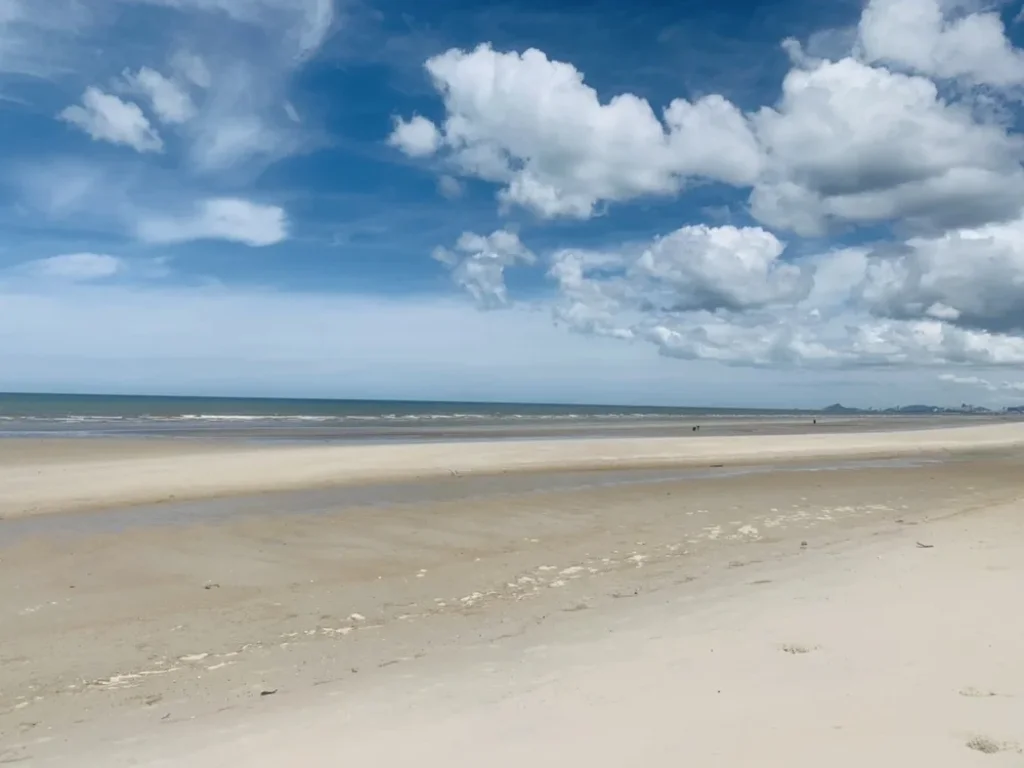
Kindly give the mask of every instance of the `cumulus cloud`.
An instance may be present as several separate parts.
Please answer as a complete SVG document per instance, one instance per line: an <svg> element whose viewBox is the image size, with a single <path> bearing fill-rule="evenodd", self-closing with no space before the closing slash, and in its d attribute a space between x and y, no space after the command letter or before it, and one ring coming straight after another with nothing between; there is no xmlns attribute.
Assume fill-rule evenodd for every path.
<svg viewBox="0 0 1024 768"><path fill-rule="evenodd" d="M58 116L64 121L81 129L95 140L128 146L141 153L163 151L163 141L140 107L133 102L123 100L116 96L91 86L84 91L81 104L72 105L64 109Z"/></svg>
<svg viewBox="0 0 1024 768"><path fill-rule="evenodd" d="M647 342L669 356L739 365L859 367L1024 364L1024 142L1002 106L1024 77L1024 54L1010 43L997 13L939 0L869 0L848 50L833 46L831 59L807 55L797 41L783 41L792 62L775 103L744 113L721 96L671 101L662 111L628 91L603 101L571 64L552 60L540 51L500 52L486 45L470 50L453 49L427 60L426 69L444 105L444 118L436 124L422 117L397 121L390 142L412 156L436 158L437 167L496 184L502 206L518 205L544 217L590 218L610 203L681 193L692 178L722 182L749 194L749 213L761 226L739 227L686 226L645 242L552 251L547 273L557 286L556 322L581 333ZM787 249L784 240L869 228L877 244L855 248ZM501 302L509 301L501 271Z"/></svg>
<svg viewBox="0 0 1024 768"><path fill-rule="evenodd" d="M137 236L143 241L159 244L179 243L197 240L218 239L241 243L251 246L266 246L278 243L287 238L288 230L287 214L278 206L261 204L238 198L216 198L202 201L187 213L170 216L149 214L142 216L137 225Z"/></svg>
<svg viewBox="0 0 1024 768"><path fill-rule="evenodd" d="M757 135L767 154L766 167L751 196L752 212L762 223L806 235L824 235L830 223L865 225L900 220L930 228L972 225L1011 217L1019 213L1024 195L1024 177L1020 165L1024 143L1001 126L976 122L969 109L943 102L934 83L926 78L896 73L849 59L797 63L783 81L782 95L777 106L760 110L754 118Z"/></svg>
<svg viewBox="0 0 1024 768"><path fill-rule="evenodd" d="M741 312L797 301L807 295L811 283L800 267L781 261L784 245L774 235L760 228L710 227L700 225L684 227L654 241L646 247L607 253L561 250L554 255L550 275L557 281L565 302L555 311L558 318L573 327L605 335L614 335L629 338L646 333L639 328L616 324L615 317L631 319L661 315L676 316L688 313L724 311Z"/></svg>
<svg viewBox="0 0 1024 768"><path fill-rule="evenodd" d="M161 122L171 124L185 123L195 115L196 108L187 90L177 82L148 67L142 67L137 73L126 72L126 79L130 87L147 97L154 111Z"/></svg>
<svg viewBox="0 0 1024 768"><path fill-rule="evenodd" d="M691 177L741 184L750 183L758 174L761 156L745 116L733 105L716 94L692 102L674 99L659 117L647 101L630 93L619 94L604 103L572 64L552 60L535 48L522 53L497 51L487 44L470 51L453 49L427 60L426 69L444 102L447 117L440 128L422 116L398 121L389 141L413 157L441 154L462 173L501 184L500 198L505 204L522 206L544 217L590 218L602 202L626 201L648 195L676 194Z"/></svg>
<svg viewBox="0 0 1024 768"><path fill-rule="evenodd" d="M646 247L629 246L600 252L565 250L553 254L550 274L558 284L560 301L555 310L556 321L578 332L645 341L672 358L712 360L732 365L781 366L930 366L948 364L1014 365L1024 362L1024 338L993 327L957 324L958 319L924 312L916 315L894 309L879 299L876 272L887 258L865 248L840 249L796 259L786 257L784 245L764 229L690 226L655 240Z"/></svg>
<svg viewBox="0 0 1024 768"><path fill-rule="evenodd" d="M1016 217L1024 200L1023 142L996 119L979 119L980 106L992 100L981 92L962 102L949 101L929 76L975 74L977 82L1002 82L992 73L1006 69L1000 56L1024 62L1024 54L1009 45L1000 26L998 45L983 33L978 44L967 32L990 29L995 14L968 14L933 35L923 15L938 0L876 0L863 12L862 38L885 37L886 43L859 44L864 51L829 60L806 56L795 41L785 41L793 62L778 102L746 114L719 94L690 100L675 98L658 114L648 101L625 91L603 102L573 64L551 60L542 51L500 52L485 44L471 50L452 49L429 59L425 66L446 110L439 125L422 116L397 120L388 141L412 157L437 157L460 173L494 183L503 206L519 205L543 217L590 218L605 204L680 193L691 179L711 180L751 190L751 212L762 224L806 236L820 236L835 227L883 224L898 221L923 230L970 226ZM881 66L885 45L915 57L913 41L900 49L905 35L883 36L890 16L934 42L944 66L909 66L904 73Z"/></svg>
<svg viewBox="0 0 1024 768"><path fill-rule="evenodd" d="M964 327L1001 332L1024 333L1024 219L1007 223L987 225L979 228L953 230L936 237L910 239L900 248L883 248L871 262L863 292L866 303L877 313L900 318L934 318Z"/></svg>
<svg viewBox="0 0 1024 768"><path fill-rule="evenodd" d="M1024 53L1014 47L1007 37L1005 27L997 10L965 12L954 4L940 0L869 0L858 26L859 40L866 60L899 66L930 76L946 79L962 78L972 83L1001 87L1024 84Z"/></svg>
<svg viewBox="0 0 1024 768"><path fill-rule="evenodd" d="M396 119L393 133L389 136L388 143L411 157L424 157L434 154L442 142L440 133L434 124L426 118L417 115L408 120Z"/></svg>
<svg viewBox="0 0 1024 768"><path fill-rule="evenodd" d="M470 294L482 308L491 308L506 306L509 302L504 276L505 269L518 263L533 264L536 256L523 245L516 233L505 230L498 230L485 236L466 231L458 239L453 249L439 247L434 250L433 257L450 270L453 280Z"/></svg>

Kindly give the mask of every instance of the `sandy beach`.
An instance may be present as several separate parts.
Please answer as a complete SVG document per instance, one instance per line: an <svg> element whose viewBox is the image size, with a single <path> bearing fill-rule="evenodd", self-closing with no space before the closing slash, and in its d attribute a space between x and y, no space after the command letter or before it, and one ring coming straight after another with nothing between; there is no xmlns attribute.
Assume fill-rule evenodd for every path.
<svg viewBox="0 0 1024 768"><path fill-rule="evenodd" d="M282 490L375 482L521 472L703 466L713 464L812 459L914 456L953 451L1005 448L1024 444L1024 423L1005 423L915 430L835 434L827 432L780 436L774 435L468 442L409 444L290 446L187 442L95 440L63 441L15 439L0 442L0 516L11 517L41 513Z"/></svg>
<svg viewBox="0 0 1024 768"><path fill-rule="evenodd" d="M15 461L10 441L0 446L0 485L6 517L0 527L0 761L34 766L407 765L724 765L1016 764L1024 739L1024 623L1017 609L1024 542L1024 427L1010 424L883 434L416 446L237 447L224 444L98 441L88 449L25 439ZM146 507L124 506L179 495Z"/></svg>

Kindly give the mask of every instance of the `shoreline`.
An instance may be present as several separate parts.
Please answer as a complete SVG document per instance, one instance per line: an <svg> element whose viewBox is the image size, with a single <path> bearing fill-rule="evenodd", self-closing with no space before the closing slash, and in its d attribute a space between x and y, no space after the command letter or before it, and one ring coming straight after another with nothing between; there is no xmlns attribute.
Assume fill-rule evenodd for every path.
<svg viewBox="0 0 1024 768"><path fill-rule="evenodd" d="M520 442L412 443L366 445L262 446L146 441L138 446L119 445L117 440L94 439L81 443L78 453L63 459L54 456L53 445L44 441L0 441L0 449L18 457L5 462L0 453L0 518L174 501L194 500L277 491L339 487L374 483L517 473L708 466L719 463L762 463L815 459L861 459L924 456L952 452L1006 448L1024 445L1024 422L921 430L835 434L712 436L692 438L590 438Z"/></svg>
<svg viewBox="0 0 1024 768"><path fill-rule="evenodd" d="M915 430L1019 422L1024 420L1008 414L964 414L780 414L776 415L694 414L672 417L645 415L558 417L398 417L392 418L356 417L352 421L311 418L215 417L172 419L22 419L0 416L0 441L14 439L80 440L115 439L132 441L177 440L258 445L357 445L418 443L521 441L630 437L689 437L759 435L780 435Z"/></svg>

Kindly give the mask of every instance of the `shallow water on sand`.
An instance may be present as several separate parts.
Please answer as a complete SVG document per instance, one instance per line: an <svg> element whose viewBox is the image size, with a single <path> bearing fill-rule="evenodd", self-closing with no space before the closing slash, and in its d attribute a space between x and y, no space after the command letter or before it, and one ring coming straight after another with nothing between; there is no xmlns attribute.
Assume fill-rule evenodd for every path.
<svg viewBox="0 0 1024 768"><path fill-rule="evenodd" d="M470 476L454 474L450 479L350 486L335 488L272 492L223 498L131 506L102 510L33 516L3 520L0 526L0 548L40 535L87 535L122 532L130 529L203 523L217 524L248 516L312 515L334 513L350 508L381 507L437 502L460 501L556 491L579 491L626 486L728 478L756 474L822 472L856 469L900 469L942 463L953 459L898 458L894 459L835 462L717 466L671 470L607 470Z"/></svg>

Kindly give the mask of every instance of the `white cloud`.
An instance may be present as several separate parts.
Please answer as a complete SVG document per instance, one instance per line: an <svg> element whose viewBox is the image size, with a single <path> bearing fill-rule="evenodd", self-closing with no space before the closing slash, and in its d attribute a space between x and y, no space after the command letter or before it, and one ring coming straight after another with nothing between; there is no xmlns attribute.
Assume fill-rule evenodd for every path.
<svg viewBox="0 0 1024 768"><path fill-rule="evenodd" d="M219 239L237 242L252 246L265 246L275 244L287 238L288 232L287 215L282 208L234 198L216 198L203 201L188 213L174 216L154 215L144 215L137 224L137 237L147 242L161 244L177 243L208 239Z"/></svg>
<svg viewBox="0 0 1024 768"><path fill-rule="evenodd" d="M798 266L780 260L784 246L774 235L760 228L710 227L701 225L684 227L654 241L630 267L627 273L632 279L643 283L641 293L645 302L671 312L721 309L742 310L796 301L806 296L810 286Z"/></svg>
<svg viewBox="0 0 1024 768"><path fill-rule="evenodd" d="M411 157L424 157L434 154L440 146L441 138L439 131L430 120L419 115L415 115L409 120L396 119L394 129L387 142Z"/></svg>
<svg viewBox="0 0 1024 768"><path fill-rule="evenodd" d="M600 203L677 193L689 178L703 178L737 184L751 183L760 169L760 154L744 115L721 96L709 96L692 103L680 98L670 103L660 120L648 102L630 93L619 94L604 103L571 64L549 60L543 52L531 48L521 54L497 52L486 44L471 51L452 49L427 61L426 68L444 101L447 116L441 129L421 116L398 122L389 141L413 156L425 156L440 151L465 174L501 184L501 198L506 204L523 206L544 217L592 217Z"/></svg>
<svg viewBox="0 0 1024 768"><path fill-rule="evenodd" d="M162 122L170 124L179 124L187 122L196 114L196 108L188 92L178 83L147 67L142 67L137 73L126 72L125 77L130 87L146 96L149 100L156 115Z"/></svg>
<svg viewBox="0 0 1024 768"><path fill-rule="evenodd" d="M958 325L948 317L892 311L876 298L875 273L883 257L866 249L842 249L793 261L785 259L782 245L771 234L759 229L687 227L641 248L634 246L602 252L564 251L554 253L551 275L557 281L561 300L554 313L558 322L584 334L648 341L665 355L694 360L712 360L733 365L826 367L877 366L932 366L948 364L1013 365L1024 363L1024 338L1002 330Z"/></svg>
<svg viewBox="0 0 1024 768"><path fill-rule="evenodd" d="M285 109L296 73L320 52L335 27L334 0L105 0L93 4L74 0L49 0L45 3L3 0L15 20L0 25L0 73L25 74L87 89L87 104L70 107L62 116L97 138L151 152L160 151L164 143L138 105L109 94L112 70L127 71L133 92L141 93L168 131L175 129L190 167L204 174L241 170L253 175L279 159L323 143L313 114L297 124ZM151 23L127 27L125 19L138 19L140 14ZM121 39L132 40L131 46L110 43Z"/></svg>
<svg viewBox="0 0 1024 768"><path fill-rule="evenodd" d="M443 175L438 178L438 191L444 197L451 200L458 198L463 194L464 190L463 184L455 177L448 175Z"/></svg>
<svg viewBox="0 0 1024 768"><path fill-rule="evenodd" d="M314 127L300 125L281 105L287 102L293 76L310 59L317 54L330 35L335 23L334 0L129 0L178 9L188 18L198 12L205 14L204 24L218 33L195 36L188 51L176 53L172 60L177 70L206 91L194 117L183 127L190 163L202 173L215 173L242 167L258 168L316 144Z"/></svg>
<svg viewBox="0 0 1024 768"><path fill-rule="evenodd" d="M718 311L742 313L796 302L806 297L812 287L809 277L801 268L780 259L785 245L761 228L686 226L645 246L616 252L559 251L554 255L550 274L558 283L563 300L555 310L556 318L576 330L625 338L658 338L658 334L651 335L652 318L668 319L689 316L711 317Z"/></svg>
<svg viewBox="0 0 1024 768"><path fill-rule="evenodd" d="M16 267L17 272L36 278L78 282L97 280L114 276L123 271L125 267L123 260L117 257L105 254L87 253L72 253L45 258L23 263Z"/></svg>
<svg viewBox="0 0 1024 768"><path fill-rule="evenodd" d="M897 65L927 75L945 79L961 78L973 83L995 86L1024 85L1024 53L1014 47L1007 37L1005 28L998 11L964 12L953 3L940 0L869 0L859 23L859 40L866 60ZM947 11L958 11L959 15L953 18Z"/></svg>
<svg viewBox="0 0 1024 768"><path fill-rule="evenodd" d="M531 264L535 262L535 255L523 245L516 233L505 230L498 230L485 237L468 231L460 236L452 250L441 247L434 249L433 257L449 269L455 282L467 291L481 307L490 308L505 306L509 303L504 277L505 269L518 263Z"/></svg>
<svg viewBox="0 0 1024 768"><path fill-rule="evenodd" d="M962 376L954 374L942 374L938 377L940 381L959 386L978 387L991 392L1024 392L1024 381L1006 381L996 382L983 378L975 376Z"/></svg>
<svg viewBox="0 0 1024 768"><path fill-rule="evenodd" d="M1000 126L976 123L969 109L944 103L930 79L895 73L847 58L836 62L822 61L795 66L784 79L782 97L775 108L763 108L754 119L757 135L768 155L767 167L751 198L753 214L766 224L808 235L823 235L830 222L868 224L902 219L921 226L936 228L971 225L1016 216L1024 199L1024 173L1020 170L1023 142Z"/></svg>
<svg viewBox="0 0 1024 768"><path fill-rule="evenodd" d="M437 125L421 116L398 121L388 141L413 157L436 156L465 175L497 184L502 205L526 207L542 217L590 218L605 204L680 193L690 179L706 179L751 189L751 211L767 226L809 236L825 235L832 227L873 225L899 221L926 230L971 226L1017 217L1024 199L1024 142L997 119L1003 110L999 102L981 91L960 102L949 101L928 77L896 72L849 55L834 61L809 58L793 40L785 43L793 61L777 104L746 115L720 95L670 101L660 117L646 100L626 91L604 102L571 64L550 60L542 51L499 52L484 44L471 51L453 49L427 60L426 68L445 106L445 120ZM899 15L934 0L886 0L888 11ZM967 14L958 29L983 29L991 15ZM882 3L865 10L865 27L871 27Z"/></svg>
<svg viewBox="0 0 1024 768"><path fill-rule="evenodd" d="M91 86L84 91L81 105L73 105L66 108L59 115L60 119L78 127L95 140L128 146L141 153L163 151L163 141L136 103L124 101L118 97Z"/></svg>
<svg viewBox="0 0 1024 768"><path fill-rule="evenodd" d="M975 229L954 230L932 238L910 238L902 249L883 248L871 263L864 288L864 300L875 312L898 318L936 318L961 326L1001 332L1024 333L1024 220L1019 219L1009 223L988 225Z"/></svg>

